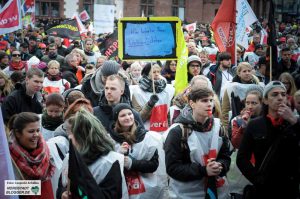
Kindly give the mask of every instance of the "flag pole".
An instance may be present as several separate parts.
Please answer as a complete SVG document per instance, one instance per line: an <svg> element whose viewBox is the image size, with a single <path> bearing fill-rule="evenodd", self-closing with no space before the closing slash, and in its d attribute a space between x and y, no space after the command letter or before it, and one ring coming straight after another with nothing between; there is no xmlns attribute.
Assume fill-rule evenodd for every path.
<svg viewBox="0 0 300 199"><path fill-rule="evenodd" d="M155 95L156 94L155 89L154 79L153 70L153 64L151 60L150 64L151 62L151 70L152 82L153 94Z"/></svg>
<svg viewBox="0 0 300 199"><path fill-rule="evenodd" d="M272 58L273 60L272 55L272 46L270 46L270 80L268 81L272 81Z"/></svg>

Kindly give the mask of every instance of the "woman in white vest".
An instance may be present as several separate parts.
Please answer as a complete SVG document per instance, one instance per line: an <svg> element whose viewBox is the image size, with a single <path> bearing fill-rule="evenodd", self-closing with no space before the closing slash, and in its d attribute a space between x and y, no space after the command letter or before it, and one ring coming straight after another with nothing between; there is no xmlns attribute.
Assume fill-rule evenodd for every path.
<svg viewBox="0 0 300 199"><path fill-rule="evenodd" d="M123 172L123 156L118 153L114 152L114 146L104 127L94 115L84 109L82 109L68 120L71 125L71 129L67 130L70 139L79 153L83 161L88 167L89 170L93 176L99 188L99 193L104 194L99 198L114 198L118 199L123 198L127 198L122 191L125 193L126 187L124 178L122 174ZM57 198L68 198L68 191L65 191L68 183L68 156L64 159L61 181L57 194Z"/></svg>
<svg viewBox="0 0 300 199"><path fill-rule="evenodd" d="M167 83L166 79L161 76L161 67L157 64L153 64L151 68L151 63L147 63L142 71L142 77L139 81L139 85L131 85L130 90L132 94L132 104L135 110L139 111L144 122L145 128L152 131L163 132L168 129L168 110L170 106L175 90L173 86ZM155 88L155 91L153 91L153 83Z"/></svg>
<svg viewBox="0 0 300 199"><path fill-rule="evenodd" d="M154 199L165 199L166 197L167 177L165 169L163 147L161 135L155 132L148 132L140 125L136 122L130 105L122 103L115 106L113 110L113 115L114 121L110 124L109 132L115 143L115 150L124 155L124 172L126 180L129 198Z"/></svg>
<svg viewBox="0 0 300 199"><path fill-rule="evenodd" d="M228 184L225 175L229 169L230 163L229 141L221 124L220 119L212 117L213 100L214 92L207 88L202 88L193 90L188 94L188 105L182 110L180 116L174 121L179 124L173 124L166 139L165 146L166 166L167 172L171 178L170 181L170 197L180 199L218 198L221 199L228 198Z"/></svg>

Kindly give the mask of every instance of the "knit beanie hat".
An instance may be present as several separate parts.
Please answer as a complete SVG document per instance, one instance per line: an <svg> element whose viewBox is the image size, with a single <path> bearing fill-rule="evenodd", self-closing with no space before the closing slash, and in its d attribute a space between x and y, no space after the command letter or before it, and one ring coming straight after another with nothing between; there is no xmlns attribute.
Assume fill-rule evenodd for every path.
<svg viewBox="0 0 300 199"><path fill-rule="evenodd" d="M102 75L107 77L108 76L115 74L117 74L120 68L120 63L119 65L116 61L108 60L110 61L106 61L104 62L102 68L101 66L101 71Z"/></svg>
<svg viewBox="0 0 300 199"><path fill-rule="evenodd" d="M200 58L198 58L200 57L196 55L192 55L188 57L187 63L188 67L190 63L193 62L198 62L200 66L202 65L201 62Z"/></svg>
<svg viewBox="0 0 300 199"><path fill-rule="evenodd" d="M269 92L274 88L282 88L285 92L286 90L286 86L285 88L284 84L279 81L272 81L268 83L265 87L263 93L263 97L266 98Z"/></svg>
<svg viewBox="0 0 300 199"><path fill-rule="evenodd" d="M99 67L92 76L90 80L91 87L94 92L95 93L99 95L104 88L104 86L102 82L102 78L100 77L104 76L107 77L114 74L118 74L119 69L120 71L120 66L117 62L109 60L110 61L105 61L102 66L103 67Z"/></svg>
<svg viewBox="0 0 300 199"><path fill-rule="evenodd" d="M122 111L124 109L128 109L132 111L133 113L133 110L129 104L125 103L119 103L121 104L117 104L113 109L113 119L116 121L118 118L118 116L121 110Z"/></svg>

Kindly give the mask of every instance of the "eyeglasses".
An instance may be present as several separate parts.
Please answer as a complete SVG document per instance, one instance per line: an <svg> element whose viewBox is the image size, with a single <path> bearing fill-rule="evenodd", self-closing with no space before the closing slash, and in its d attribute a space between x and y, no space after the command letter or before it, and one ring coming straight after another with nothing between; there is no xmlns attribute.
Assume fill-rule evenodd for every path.
<svg viewBox="0 0 300 199"><path fill-rule="evenodd" d="M20 57L22 55L18 54L12 54L12 57Z"/></svg>
<svg viewBox="0 0 300 199"><path fill-rule="evenodd" d="M200 68L200 65L196 64L197 65L193 64L191 65L190 66L190 67L195 68Z"/></svg>

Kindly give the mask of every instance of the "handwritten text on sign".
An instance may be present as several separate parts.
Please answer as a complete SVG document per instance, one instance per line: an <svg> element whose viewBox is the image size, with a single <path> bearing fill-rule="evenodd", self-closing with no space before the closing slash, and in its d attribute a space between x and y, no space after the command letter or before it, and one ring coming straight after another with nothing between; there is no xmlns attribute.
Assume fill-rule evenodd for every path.
<svg viewBox="0 0 300 199"><path fill-rule="evenodd" d="M171 24L169 23L149 23L141 24L127 23L125 30L125 41L125 54L132 56L146 56L144 57L153 56L166 56L172 54L174 51L175 46L174 35Z"/></svg>

